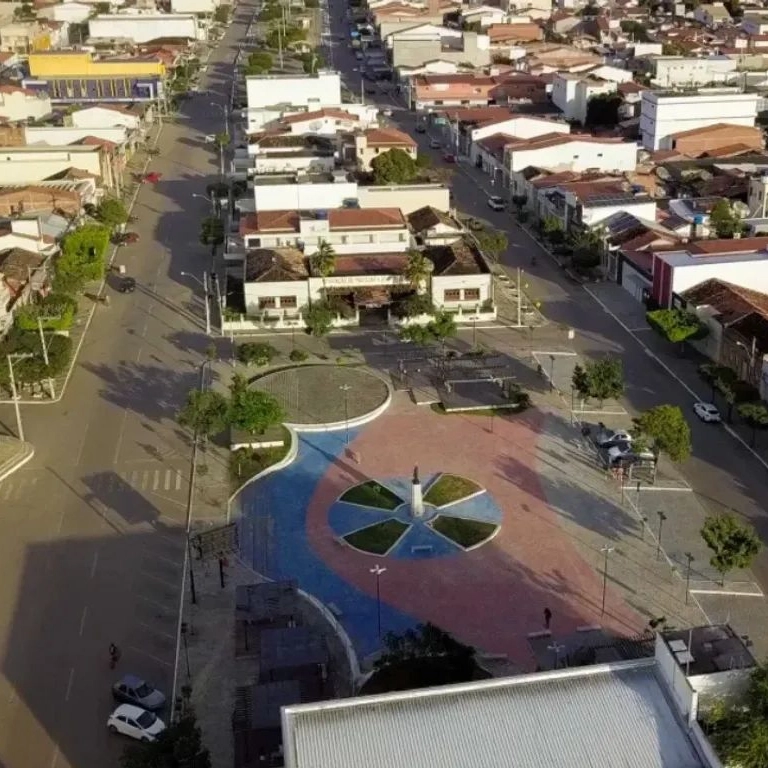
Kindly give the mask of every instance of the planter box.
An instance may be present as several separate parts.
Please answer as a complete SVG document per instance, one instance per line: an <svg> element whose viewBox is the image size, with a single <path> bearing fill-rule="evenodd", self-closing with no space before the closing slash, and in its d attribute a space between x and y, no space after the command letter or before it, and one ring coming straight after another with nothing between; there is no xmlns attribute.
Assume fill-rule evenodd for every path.
<svg viewBox="0 0 768 768"><path fill-rule="evenodd" d="M245 448L256 449L262 449L280 447L285 444L282 427L277 426L269 429L262 435L252 435L246 432L239 430L230 429L230 450L234 451Z"/></svg>

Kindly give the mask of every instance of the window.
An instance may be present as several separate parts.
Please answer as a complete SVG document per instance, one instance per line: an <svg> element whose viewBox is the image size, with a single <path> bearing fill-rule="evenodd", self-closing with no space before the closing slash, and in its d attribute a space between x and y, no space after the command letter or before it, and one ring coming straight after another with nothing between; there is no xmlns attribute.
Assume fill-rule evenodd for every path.
<svg viewBox="0 0 768 768"><path fill-rule="evenodd" d="M259 297L259 309L271 309L276 307L276 301L275 297Z"/></svg>
<svg viewBox="0 0 768 768"><path fill-rule="evenodd" d="M598 153L597 156L598 158L602 158L603 157L603 153Z"/></svg>
<svg viewBox="0 0 768 768"><path fill-rule="evenodd" d="M444 302L451 302L460 301L461 297L461 291L458 289L450 289L444 291Z"/></svg>
<svg viewBox="0 0 768 768"><path fill-rule="evenodd" d="M280 304L281 308L291 308L295 309L297 306L297 300L296 296L280 296Z"/></svg>
<svg viewBox="0 0 768 768"><path fill-rule="evenodd" d="M473 288L471 289L464 289L464 301L480 301L480 288Z"/></svg>

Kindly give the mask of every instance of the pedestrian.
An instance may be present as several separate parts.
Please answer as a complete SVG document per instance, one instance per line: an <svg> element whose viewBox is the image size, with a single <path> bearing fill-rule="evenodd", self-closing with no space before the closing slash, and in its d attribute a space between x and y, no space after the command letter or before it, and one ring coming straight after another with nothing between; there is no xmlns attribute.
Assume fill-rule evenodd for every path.
<svg viewBox="0 0 768 768"><path fill-rule="evenodd" d="M545 629L549 630L552 616L551 610L546 606L543 612L544 618Z"/></svg>

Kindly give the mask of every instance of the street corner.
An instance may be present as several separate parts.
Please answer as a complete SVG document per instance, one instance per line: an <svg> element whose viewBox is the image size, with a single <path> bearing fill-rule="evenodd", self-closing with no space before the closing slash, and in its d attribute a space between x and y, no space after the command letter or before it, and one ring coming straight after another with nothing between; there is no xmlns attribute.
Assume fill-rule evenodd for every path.
<svg viewBox="0 0 768 768"><path fill-rule="evenodd" d="M15 472L22 468L28 462L34 457L35 449L31 443L11 437L4 436L0 436L0 498L2 498L4 492L2 483ZM8 485L4 489L8 491Z"/></svg>

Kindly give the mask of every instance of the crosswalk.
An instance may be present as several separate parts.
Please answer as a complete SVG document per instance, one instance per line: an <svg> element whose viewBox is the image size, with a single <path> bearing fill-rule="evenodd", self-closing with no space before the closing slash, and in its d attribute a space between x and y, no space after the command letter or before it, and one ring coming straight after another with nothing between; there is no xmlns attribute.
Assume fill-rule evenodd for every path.
<svg viewBox="0 0 768 768"><path fill-rule="evenodd" d="M188 467L162 467L139 469L126 469L96 473L83 478L90 491L118 492L128 486L137 492L170 496L186 493L188 486ZM37 490L43 490L41 485L44 475L39 472L22 472L10 476L0 484L0 504L13 502L34 495Z"/></svg>

